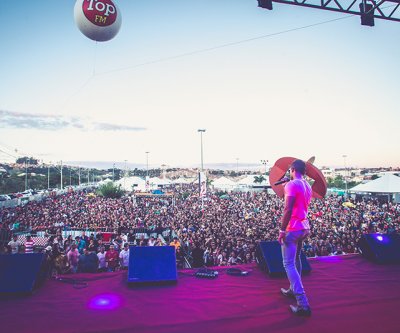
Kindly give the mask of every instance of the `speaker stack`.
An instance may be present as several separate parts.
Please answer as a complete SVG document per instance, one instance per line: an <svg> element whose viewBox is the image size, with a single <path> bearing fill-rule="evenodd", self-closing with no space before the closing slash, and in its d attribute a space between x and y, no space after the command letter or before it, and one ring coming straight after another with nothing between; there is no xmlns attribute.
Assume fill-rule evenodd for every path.
<svg viewBox="0 0 400 333"><path fill-rule="evenodd" d="M281 246L278 241L260 241L256 249L256 258L259 265L261 269L267 272L270 276L275 277L285 276L286 274L283 264L282 252L281 251ZM311 267L306 257L302 251L300 257L302 265L302 274L306 274L311 271Z"/></svg>
<svg viewBox="0 0 400 333"><path fill-rule="evenodd" d="M128 284L132 285L143 284L168 284L177 282L177 272L175 248L174 246L146 246L142 247L130 247L130 252L128 274Z"/></svg>
<svg viewBox="0 0 400 333"><path fill-rule="evenodd" d="M396 264L400 263L400 236L397 234L363 234L358 243L358 246L363 256L369 260L379 264Z"/></svg>
<svg viewBox="0 0 400 333"><path fill-rule="evenodd" d="M29 254L12 254L0 255L0 295L31 294L44 280L47 273L45 261L45 255L41 253L33 253Z"/></svg>

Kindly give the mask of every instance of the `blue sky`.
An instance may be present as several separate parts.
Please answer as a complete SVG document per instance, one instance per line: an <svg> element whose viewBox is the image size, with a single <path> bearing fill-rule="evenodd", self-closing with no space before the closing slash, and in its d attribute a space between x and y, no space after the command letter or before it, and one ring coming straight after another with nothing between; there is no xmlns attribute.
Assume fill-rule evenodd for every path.
<svg viewBox="0 0 400 333"><path fill-rule="evenodd" d="M361 26L359 17L319 10L276 4L272 12L258 8L256 0L150 1L115 0L122 15L122 25L119 34L112 41L97 43L85 37L75 25L73 14L74 1L26 0L0 0L0 39L2 54L0 60L0 150L15 154L28 154L47 161L99 161L144 163L149 150L149 165L198 165L200 161L200 137L196 129L206 128L203 138L205 163L248 163L259 163L263 158L272 163L281 156L293 156L305 159L315 155L317 165L342 166L346 155L347 164L355 167L370 166L400 166L400 157L398 153L399 131L398 97L400 70L398 65L400 24L376 19L374 28ZM0 153L1 161L9 161L10 155Z"/></svg>

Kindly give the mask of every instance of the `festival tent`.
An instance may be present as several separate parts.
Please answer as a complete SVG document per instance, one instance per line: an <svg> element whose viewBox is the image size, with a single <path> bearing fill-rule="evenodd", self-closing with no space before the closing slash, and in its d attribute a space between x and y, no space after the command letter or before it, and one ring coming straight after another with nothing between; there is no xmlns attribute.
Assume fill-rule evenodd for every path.
<svg viewBox="0 0 400 333"><path fill-rule="evenodd" d="M268 187L270 186L268 177L264 176L265 180L264 181L260 183L256 183L255 181L255 177L259 177L261 175L249 175L244 178L238 181L237 180L237 185L241 186L241 187L245 186L250 187Z"/></svg>
<svg viewBox="0 0 400 333"><path fill-rule="evenodd" d="M214 180L213 179L212 186L216 189L217 189L225 191L231 191L238 185L233 181L231 180L226 177L223 176L219 178Z"/></svg>
<svg viewBox="0 0 400 333"><path fill-rule="evenodd" d="M350 192L358 192L379 193L385 193L389 194L400 193L400 177L396 176L392 174L386 174L381 177L371 181L367 183L358 185L350 189Z"/></svg>
<svg viewBox="0 0 400 333"><path fill-rule="evenodd" d="M173 179L172 182L174 184L184 184L186 183L186 179L185 179L181 177L177 179Z"/></svg>
<svg viewBox="0 0 400 333"><path fill-rule="evenodd" d="M112 182L112 180L108 178L105 179L100 181L96 184L98 184L100 186L110 182Z"/></svg>
<svg viewBox="0 0 400 333"><path fill-rule="evenodd" d="M180 178L173 180L172 183L177 184L189 184L193 182L194 180L192 179L180 177Z"/></svg>
<svg viewBox="0 0 400 333"><path fill-rule="evenodd" d="M135 176L131 177L124 177L115 182L116 185L121 185L121 188L126 191L131 191L135 189L144 189L145 187L145 180L139 177Z"/></svg>
<svg viewBox="0 0 400 333"><path fill-rule="evenodd" d="M400 201L400 177L396 176L392 174L386 174L381 177L364 184L360 184L350 189L349 192L356 193L364 193L379 194L383 194L394 195L396 203Z"/></svg>
<svg viewBox="0 0 400 333"><path fill-rule="evenodd" d="M168 179L167 178L161 179L157 177L153 177L155 178L150 178L149 181L150 186L153 187L164 186L172 184L170 183L172 182Z"/></svg>

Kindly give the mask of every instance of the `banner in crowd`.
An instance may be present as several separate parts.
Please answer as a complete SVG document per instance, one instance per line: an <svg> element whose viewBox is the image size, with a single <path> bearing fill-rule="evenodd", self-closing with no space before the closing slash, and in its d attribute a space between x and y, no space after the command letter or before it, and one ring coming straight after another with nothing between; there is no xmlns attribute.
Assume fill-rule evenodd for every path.
<svg viewBox="0 0 400 333"><path fill-rule="evenodd" d="M207 180L206 176L204 172L200 172L199 175L199 195L201 198L205 197L207 190L207 185L206 187L207 181Z"/></svg>

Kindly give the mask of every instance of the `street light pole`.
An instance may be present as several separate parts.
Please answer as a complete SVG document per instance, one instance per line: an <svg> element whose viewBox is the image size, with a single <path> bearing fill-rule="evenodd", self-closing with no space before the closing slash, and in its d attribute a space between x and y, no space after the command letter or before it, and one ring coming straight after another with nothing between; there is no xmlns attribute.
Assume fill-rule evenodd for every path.
<svg viewBox="0 0 400 333"><path fill-rule="evenodd" d="M261 162L265 167L265 174L267 174L267 166L268 160L261 160Z"/></svg>
<svg viewBox="0 0 400 333"><path fill-rule="evenodd" d="M344 162L345 174L344 172L345 187L346 197L348 193L347 175L347 171L346 162L347 155L343 155Z"/></svg>
<svg viewBox="0 0 400 333"><path fill-rule="evenodd" d="M203 142L202 137L203 133L207 130L203 129L198 129L198 132L200 132L201 142L201 171L204 171L203 158Z"/></svg>
<svg viewBox="0 0 400 333"><path fill-rule="evenodd" d="M203 133L207 130L203 129L198 129L198 132L200 132L201 144L201 173L199 173L199 186L200 186L199 190L201 198L201 203L202 211L204 208L204 195L202 195L202 186L203 186L201 177L204 177L204 173L203 154L203 138L202 140ZM205 186L206 188L206 183Z"/></svg>
<svg viewBox="0 0 400 333"><path fill-rule="evenodd" d="M61 161L60 170L60 175L61 185L60 187L62 191L63 189L63 168L62 159Z"/></svg>
<svg viewBox="0 0 400 333"><path fill-rule="evenodd" d="M124 180L124 190L126 190L126 184L127 170L127 160L124 160L125 164Z"/></svg>
<svg viewBox="0 0 400 333"><path fill-rule="evenodd" d="M238 173L238 164L239 158L236 158L236 165L237 175Z"/></svg>
<svg viewBox="0 0 400 333"><path fill-rule="evenodd" d="M115 163L113 163L113 171L112 176L113 178L112 179L114 183L115 175Z"/></svg>
<svg viewBox="0 0 400 333"><path fill-rule="evenodd" d="M51 162L50 160L48 167L48 187L47 187L49 190L50 186L50 170Z"/></svg>
<svg viewBox="0 0 400 333"><path fill-rule="evenodd" d="M25 191L27 191L28 184L27 173L27 158L25 158Z"/></svg>
<svg viewBox="0 0 400 333"><path fill-rule="evenodd" d="M148 151L144 153L146 153L146 179L148 176L149 166L148 159L149 153Z"/></svg>

